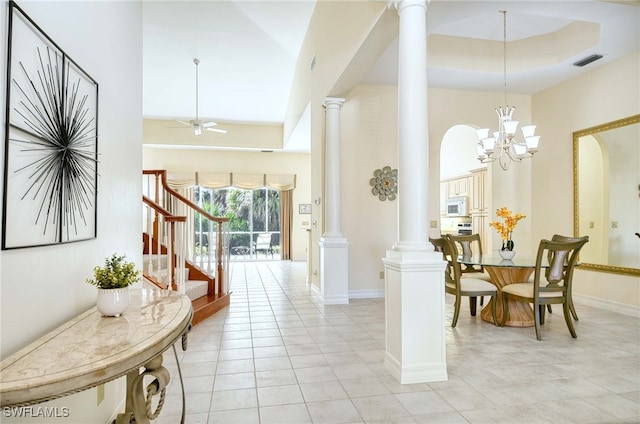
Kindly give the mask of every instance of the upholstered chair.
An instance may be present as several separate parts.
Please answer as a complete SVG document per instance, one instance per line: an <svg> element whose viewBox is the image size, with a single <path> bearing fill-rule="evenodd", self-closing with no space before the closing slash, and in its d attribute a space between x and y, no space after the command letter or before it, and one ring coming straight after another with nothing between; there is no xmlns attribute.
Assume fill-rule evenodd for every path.
<svg viewBox="0 0 640 424"><path fill-rule="evenodd" d="M445 257L448 263L445 273L445 292L455 296L454 314L451 326L455 327L459 318L461 299L464 296L469 297L471 311L471 315L475 316L476 297L481 296L492 296L493 300L492 316L494 322L497 326L496 316L497 288L491 283L485 280L471 277L462 278L462 272L461 265L458 261L459 252L456 245L449 235L444 235L441 240L437 239L431 242L436 246L437 243L443 244L444 252Z"/></svg>
<svg viewBox="0 0 640 424"><path fill-rule="evenodd" d="M577 338L577 334L573 325L570 308L570 298L573 272L578 253L588 240L588 235L574 241L557 241L541 240L536 257L536 264L533 281L506 285L502 289L503 305L510 298L517 301L533 304L536 338L541 341L541 326L544 322L545 305L562 304L566 323L573 338ZM506 322L509 309L505 309L502 319L501 326Z"/></svg>

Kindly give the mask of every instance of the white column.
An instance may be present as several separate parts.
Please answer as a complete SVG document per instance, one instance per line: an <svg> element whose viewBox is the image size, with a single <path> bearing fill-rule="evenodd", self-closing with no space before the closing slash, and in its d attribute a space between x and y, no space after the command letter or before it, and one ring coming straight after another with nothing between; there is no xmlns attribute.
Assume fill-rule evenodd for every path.
<svg viewBox="0 0 640 424"><path fill-rule="evenodd" d="M326 110L325 170L325 191L324 208L325 230L319 242L320 249L321 291L325 304L349 304L348 289L348 242L341 232L341 166L340 127L340 110L344 102L344 98L326 98L323 104Z"/></svg>
<svg viewBox="0 0 640 424"><path fill-rule="evenodd" d="M398 171L398 241L383 259L385 267L385 304L386 320L385 367L403 384L447 380L444 311L445 306L444 279L445 264L440 253L436 253L428 240L428 163L427 98L426 0L401 0L395 2L399 15L399 66L398 89L399 162Z"/></svg>
<svg viewBox="0 0 640 424"><path fill-rule="evenodd" d="M325 231L322 237L342 237L341 228L341 164L340 157L341 153L340 140L340 110L344 102L344 98L326 98L323 104L326 110L326 130L325 153Z"/></svg>

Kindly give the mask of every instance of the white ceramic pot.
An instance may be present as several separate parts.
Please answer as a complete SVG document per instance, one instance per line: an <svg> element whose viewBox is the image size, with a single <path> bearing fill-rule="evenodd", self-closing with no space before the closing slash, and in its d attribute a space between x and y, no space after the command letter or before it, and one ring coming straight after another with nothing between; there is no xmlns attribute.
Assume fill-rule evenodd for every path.
<svg viewBox="0 0 640 424"><path fill-rule="evenodd" d="M129 287L124 288L110 289L98 289L98 293L96 305L97 309L103 316L110 317L118 317L125 312L129 304Z"/></svg>
<svg viewBox="0 0 640 424"><path fill-rule="evenodd" d="M514 250L508 251L510 250L499 250L499 254L501 257L502 258L506 260L512 260L516 253Z"/></svg>

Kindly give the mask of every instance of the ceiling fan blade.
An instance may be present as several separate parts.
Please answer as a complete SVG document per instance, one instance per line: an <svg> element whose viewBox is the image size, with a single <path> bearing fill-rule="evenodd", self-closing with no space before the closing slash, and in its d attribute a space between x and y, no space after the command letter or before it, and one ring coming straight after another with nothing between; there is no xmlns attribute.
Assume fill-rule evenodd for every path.
<svg viewBox="0 0 640 424"><path fill-rule="evenodd" d="M191 126L191 123L179 120L176 122L178 122L185 125L190 126Z"/></svg>
<svg viewBox="0 0 640 424"><path fill-rule="evenodd" d="M204 123L201 125L205 128L216 126L219 125L216 122L212 121Z"/></svg>
<svg viewBox="0 0 640 424"><path fill-rule="evenodd" d="M227 130L223 129L213 128L204 128L209 131L216 132L224 134L228 133L227 132Z"/></svg>

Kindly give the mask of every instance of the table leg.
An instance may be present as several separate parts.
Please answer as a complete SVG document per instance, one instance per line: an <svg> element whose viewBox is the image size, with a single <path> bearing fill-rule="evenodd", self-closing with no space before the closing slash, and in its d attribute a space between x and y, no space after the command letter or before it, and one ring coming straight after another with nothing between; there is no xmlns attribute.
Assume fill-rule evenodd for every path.
<svg viewBox="0 0 640 424"><path fill-rule="evenodd" d="M527 282L534 270L533 268L504 267L494 266L485 266L493 284L498 288L498 302L496 306L496 316L498 323L500 323L504 312L502 302L502 287L515 282ZM508 299L506 307L508 308L509 314L508 320L505 322L505 326L520 327L527 327L534 326L534 316L532 308L529 304ZM493 299L481 310L481 318L493 324L493 320L491 311Z"/></svg>
<svg viewBox="0 0 640 424"><path fill-rule="evenodd" d="M166 388L170 378L168 370L162 364L162 354L157 356L144 365L144 370L141 374L138 369L127 374L127 391L125 412L118 415L115 424L127 424L134 422L137 424L149 424L151 419L155 419L161 411L164 401ZM159 403L155 411L151 410L151 398L156 395L160 395ZM145 388L143 385L145 376L155 377Z"/></svg>

